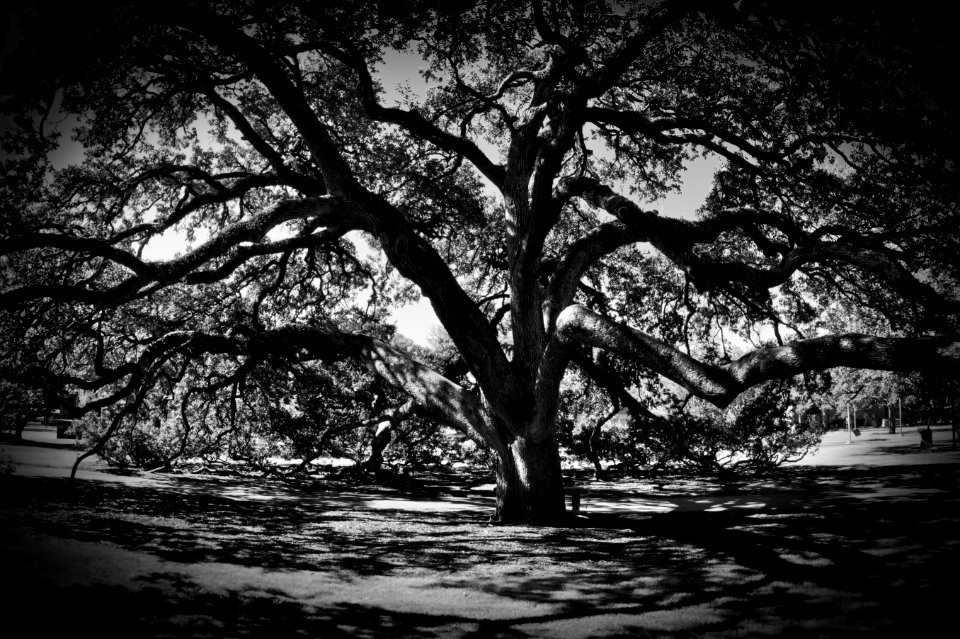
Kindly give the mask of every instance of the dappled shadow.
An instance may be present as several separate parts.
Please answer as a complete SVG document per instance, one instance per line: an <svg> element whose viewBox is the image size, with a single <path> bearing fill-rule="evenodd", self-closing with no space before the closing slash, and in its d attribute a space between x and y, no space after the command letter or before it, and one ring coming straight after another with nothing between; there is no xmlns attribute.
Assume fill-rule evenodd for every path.
<svg viewBox="0 0 960 639"><path fill-rule="evenodd" d="M220 638L243 637L435 637L466 636L480 625L469 619L389 611L376 606L351 604L320 610L305 606L279 593L261 593L232 589L219 593L205 592L193 582L178 575L158 574L152 577L153 583L137 589L115 586L46 588L43 594L45 601L56 608L57 615L44 617L42 624L29 616L15 617L8 612L0 622L0 631L6 630L5 636L82 637L216 637ZM27 606L37 604L21 594L7 600L14 605L11 610L31 610Z"/></svg>
<svg viewBox="0 0 960 639"><path fill-rule="evenodd" d="M447 539L458 536L464 528L487 520L493 504L481 498L433 497L417 509L416 495L404 495L395 490L371 488L363 490L334 491L319 485L311 488L294 488L278 483L262 483L252 486L248 480L176 478L159 486L134 486L90 481L74 482L59 479L9 477L4 480L3 501L7 511L22 505L21 516L40 532L84 541L110 542L125 548L149 552L168 560L186 563L221 562L288 570L324 567L359 574L379 573L410 564L405 555L416 557L425 566L455 566L452 555L467 561L460 547ZM429 528L428 535L408 534L410 528Z"/></svg>
<svg viewBox="0 0 960 639"><path fill-rule="evenodd" d="M552 600L566 588L578 594L568 614L579 617L582 608L601 603L607 611L613 605L619 615L636 615L638 627L651 630L649 616L657 611L690 610L694 616L707 605L711 614L697 632L735 636L787 631L837 636L897 629L904 631L934 630L953 615L953 604L960 591L956 582L959 564L957 467L918 466L887 474L846 470L827 473L826 482L841 487L836 494L821 487L809 499L767 503L757 513L730 509L713 512L682 511L642 516L591 515L584 520L584 547L618 558L616 570L598 569L588 561L573 575L516 580L488 587L492 592ZM599 529L620 534L604 550ZM817 473L807 469L797 482L816 481ZM716 498L715 504L738 502Z"/></svg>
<svg viewBox="0 0 960 639"><path fill-rule="evenodd" d="M932 445L927 447L921 446L919 437L909 437L905 435L903 439L903 445L889 445L878 447L874 450L870 451L870 455L891 456L917 455L919 454L933 456L945 456L956 452L958 448L955 448L950 440L944 441L934 441ZM944 462L953 461L944 459Z"/></svg>
<svg viewBox="0 0 960 639"><path fill-rule="evenodd" d="M951 616L960 566L960 466L922 465L875 468L792 467L769 479L721 483L697 479L664 480L629 487L620 498L656 499L674 508L662 513L589 514L569 529L485 524L491 502L467 490L424 494L372 487L333 488L320 482L298 486L233 479L173 477L156 487L9 477L2 481L2 518L52 538L109 544L168 563L144 565L133 582L120 586L103 583L83 587L45 583L13 597L28 597L39 589L63 614L54 636L71 636L69 629L84 620L127 630L127 636L255 636L302 633L315 636L615 636L707 634L726 637L777 634L847 636L882 630L931 631ZM235 582L200 577L220 565ZM604 487L606 498L617 497L616 485ZM423 591L426 603L409 594Z"/></svg>

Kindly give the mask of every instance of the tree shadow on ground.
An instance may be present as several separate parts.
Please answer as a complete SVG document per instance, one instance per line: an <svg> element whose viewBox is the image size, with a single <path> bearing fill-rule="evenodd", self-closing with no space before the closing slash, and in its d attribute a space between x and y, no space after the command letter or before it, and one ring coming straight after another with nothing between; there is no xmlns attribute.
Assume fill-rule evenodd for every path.
<svg viewBox="0 0 960 639"><path fill-rule="evenodd" d="M276 595L252 594L237 590L228 590L224 595L201 591L193 582L171 575L158 575L164 587L153 585L136 590L119 586L99 586L91 588L53 589L47 593L57 613L42 625L23 619L13 619L8 615L0 623L0 628L18 632L7 636L79 637L219 637L414 637L444 637L475 632L479 626L475 621L453 617L393 612L373 606L345 605L318 610ZM179 592L171 593L167 588L175 585Z"/></svg>
<svg viewBox="0 0 960 639"><path fill-rule="evenodd" d="M484 523L489 502L470 497L434 497L420 511L390 506L424 498L381 489L330 491L319 484L297 488L273 484L251 490L248 483L175 478L159 488L9 477L2 482L2 519L58 540L105 543L158 559L125 584L53 582L38 572L8 579L23 586L4 598L17 611L39 595L58 611L41 636L103 636L111 628L130 636L407 636L445 637L709 635L716 636L802 635L843 636L890 631L932 631L953 617L960 548L960 467L951 464L888 468L793 468L761 486L713 486L709 509L645 515L590 515L571 528L506 527ZM250 569L238 582L213 585L188 569L223 565ZM374 587L380 578L413 578L411 589L424 588L428 603ZM673 484L667 498L678 503L703 493L702 480L684 494L682 481ZM287 583L256 576L300 574L314 589L301 592ZM739 507L749 492L755 507Z"/></svg>
<svg viewBox="0 0 960 639"><path fill-rule="evenodd" d="M921 454L927 456L946 456L957 451L950 441L942 442L935 441L931 446L925 447L921 446L919 442L915 443L904 442L903 445L889 445L877 448L869 453L872 455L883 456L891 456L916 455ZM943 462L947 463L951 460L944 459Z"/></svg>

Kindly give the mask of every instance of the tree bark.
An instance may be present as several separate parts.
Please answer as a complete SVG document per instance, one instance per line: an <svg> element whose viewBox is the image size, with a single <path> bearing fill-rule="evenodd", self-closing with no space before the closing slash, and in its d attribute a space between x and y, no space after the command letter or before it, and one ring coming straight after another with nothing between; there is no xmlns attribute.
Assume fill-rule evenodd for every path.
<svg viewBox="0 0 960 639"><path fill-rule="evenodd" d="M619 406L615 406L611 412L597 420L590 431L589 435L586 442L586 455L589 461L594 465L595 473L595 479L599 481L604 480L604 472L602 467L600 453L602 430L603 426L613 418L619 411Z"/></svg>
<svg viewBox="0 0 960 639"><path fill-rule="evenodd" d="M28 422L28 417L26 413L15 413L14 418L14 436L16 441L22 441L22 435Z"/></svg>
<svg viewBox="0 0 960 639"><path fill-rule="evenodd" d="M534 441L518 437L498 456L496 466L496 521L507 524L558 524L563 522L566 512L558 444L554 438L543 441Z"/></svg>
<svg viewBox="0 0 960 639"><path fill-rule="evenodd" d="M597 424L592 431L587 443L586 455L588 459L594 466L595 480L602 481L606 478L602 467L601 460L598 450L599 446L600 434L601 428Z"/></svg>
<svg viewBox="0 0 960 639"><path fill-rule="evenodd" d="M901 371L926 371L947 375L955 370L960 356L960 341L950 338L886 338L857 334L830 335L800 340L777 347L759 348L730 363L720 366L700 361L664 342L625 325L613 321L579 304L573 304L564 309L557 317L557 333L569 342L605 349L630 358L682 386L693 394L720 408L726 407L743 391L767 380L790 377L799 373L843 366L854 368Z"/></svg>
<svg viewBox="0 0 960 639"><path fill-rule="evenodd" d="M393 422L388 419L378 424L375 435L371 444L371 452L369 457L362 465L362 471L376 473L381 469L384 460L383 453L391 441L393 432Z"/></svg>

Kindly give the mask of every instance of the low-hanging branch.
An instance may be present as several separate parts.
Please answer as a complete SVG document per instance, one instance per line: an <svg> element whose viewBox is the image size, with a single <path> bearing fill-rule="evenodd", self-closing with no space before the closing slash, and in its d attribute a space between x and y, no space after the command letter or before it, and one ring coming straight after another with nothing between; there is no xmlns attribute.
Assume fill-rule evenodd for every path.
<svg viewBox="0 0 960 639"><path fill-rule="evenodd" d="M143 386L151 380L148 372L156 367L158 362L167 361L178 353L193 358L211 354L230 355L259 361L268 357L285 357L301 361L318 360L325 362L349 360L359 363L391 385L402 391L415 402L421 415L454 428L478 442L490 441L494 436L477 396L425 365L375 338L356 334L327 331L312 327L292 325L270 330L243 332L225 335L191 331L175 331L159 337L134 361L130 361L121 368L130 376L128 382L104 398L92 401L83 408L88 411L143 392ZM117 378L112 374L109 379L93 380L64 376L60 381L88 389L96 389L113 383Z"/></svg>
<svg viewBox="0 0 960 639"><path fill-rule="evenodd" d="M940 374L956 373L956 361L960 358L960 341L944 338L886 338L857 334L832 335L795 341L781 346L760 348L728 364L717 366L700 361L666 343L628 326L613 321L580 305L571 305L561 312L557 321L557 334L565 341L604 349L634 360L719 407L726 407L742 392L765 381L836 367L848 367L898 371L928 371Z"/></svg>

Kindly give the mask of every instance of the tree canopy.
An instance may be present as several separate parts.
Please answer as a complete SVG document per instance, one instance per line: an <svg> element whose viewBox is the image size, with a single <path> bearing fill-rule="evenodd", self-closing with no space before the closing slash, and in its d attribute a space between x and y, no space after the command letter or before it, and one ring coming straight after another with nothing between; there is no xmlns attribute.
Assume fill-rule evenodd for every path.
<svg viewBox="0 0 960 639"><path fill-rule="evenodd" d="M725 408L755 386L839 366L955 375L960 363L956 154L955 58L944 14L878 8L871 3L807 3L802 9L761 1L379 3L356 2L176 0L154 5L118 0L49 13L40 2L15 9L3 68L2 290L3 363L7 371L34 370L87 394L83 410L112 407L108 436L162 396L188 407L200 396L222 396L226 422L259 402L261 415L281 409L283 384L315 389L325 412L348 411L359 421L408 415L452 427L491 453L498 475L498 515L503 521L550 520L564 512L557 439L563 380L581 374L594 404L626 409L641 437L670 437L691 424L671 419L671 411L694 400ZM424 296L453 344L441 355L417 354L396 340L390 310ZM704 155L722 163L706 203L678 218L659 214L650 204L679 186L686 164ZM184 243L178 255L151 258L151 248L174 235ZM398 90L396 70L412 59L421 66Z"/></svg>

